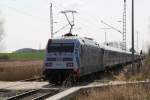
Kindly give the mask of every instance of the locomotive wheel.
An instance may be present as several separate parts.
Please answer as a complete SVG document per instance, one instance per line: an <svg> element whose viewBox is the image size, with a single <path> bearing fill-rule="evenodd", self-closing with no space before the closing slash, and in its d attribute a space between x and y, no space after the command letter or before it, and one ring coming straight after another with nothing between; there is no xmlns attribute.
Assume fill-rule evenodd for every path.
<svg viewBox="0 0 150 100"><path fill-rule="evenodd" d="M73 74L69 74L69 76L64 80L62 85L65 87L70 87L74 85L75 85L76 81L76 79L74 75Z"/></svg>

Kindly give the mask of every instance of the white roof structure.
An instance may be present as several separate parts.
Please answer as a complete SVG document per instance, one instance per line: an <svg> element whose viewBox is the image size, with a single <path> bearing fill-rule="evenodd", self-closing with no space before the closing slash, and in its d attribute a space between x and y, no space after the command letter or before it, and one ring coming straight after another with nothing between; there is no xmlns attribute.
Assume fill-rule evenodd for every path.
<svg viewBox="0 0 150 100"><path fill-rule="evenodd" d="M71 35L73 36L63 36L55 38L53 39L56 40L79 40L81 44L84 44L90 46L102 48L105 50L114 51L122 53L124 53L133 54L131 52L122 50L122 49L117 48L109 46L102 44L100 44L93 39L92 38L84 37L83 38L76 35ZM138 53L137 55L139 55Z"/></svg>

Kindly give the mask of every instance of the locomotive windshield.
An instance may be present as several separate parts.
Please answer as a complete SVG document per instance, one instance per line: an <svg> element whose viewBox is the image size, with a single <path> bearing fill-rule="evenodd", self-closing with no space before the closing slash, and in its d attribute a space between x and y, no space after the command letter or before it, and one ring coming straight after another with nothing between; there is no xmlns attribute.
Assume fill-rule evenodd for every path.
<svg viewBox="0 0 150 100"><path fill-rule="evenodd" d="M50 43L52 44L48 44L48 48L46 49L48 49L48 53L53 52L73 52L74 50L74 44L72 43Z"/></svg>

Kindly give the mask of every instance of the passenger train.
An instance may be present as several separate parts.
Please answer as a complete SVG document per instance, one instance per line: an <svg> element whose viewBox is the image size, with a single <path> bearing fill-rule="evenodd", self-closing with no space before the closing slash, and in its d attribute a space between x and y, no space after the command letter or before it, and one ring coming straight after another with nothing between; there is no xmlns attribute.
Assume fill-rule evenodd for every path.
<svg viewBox="0 0 150 100"><path fill-rule="evenodd" d="M132 60L131 52L125 51L111 47L98 44L97 42L90 38L83 38L68 34L70 35L66 35L59 38L49 39L46 49L46 53L44 61L43 72L43 73L48 81L51 83L57 84L58 82L61 83L65 80L71 75L71 78L77 80L84 76L94 73L106 70L108 68L115 66L128 64L132 62L131 60ZM140 59L140 55L139 54L135 54L135 61Z"/></svg>

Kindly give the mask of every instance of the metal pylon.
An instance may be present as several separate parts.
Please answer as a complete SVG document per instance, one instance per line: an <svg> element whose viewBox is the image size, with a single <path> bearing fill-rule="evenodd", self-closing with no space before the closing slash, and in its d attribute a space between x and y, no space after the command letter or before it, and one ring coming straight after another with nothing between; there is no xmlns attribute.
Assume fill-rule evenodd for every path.
<svg viewBox="0 0 150 100"><path fill-rule="evenodd" d="M124 4L123 17L123 50L127 51L126 50L126 0L124 0Z"/></svg>

